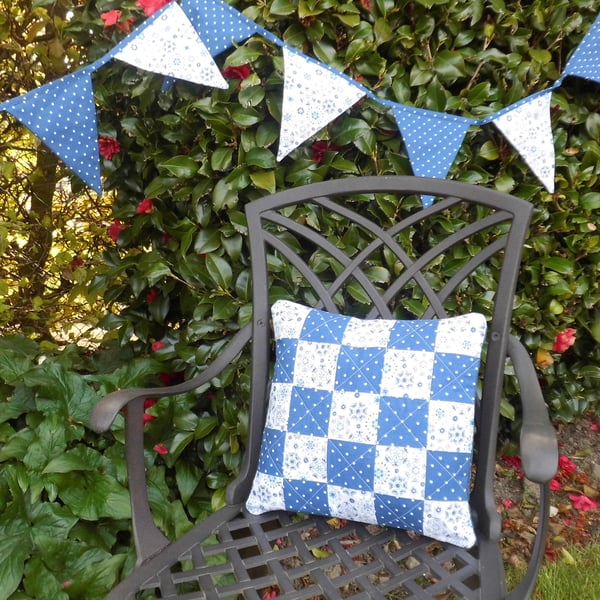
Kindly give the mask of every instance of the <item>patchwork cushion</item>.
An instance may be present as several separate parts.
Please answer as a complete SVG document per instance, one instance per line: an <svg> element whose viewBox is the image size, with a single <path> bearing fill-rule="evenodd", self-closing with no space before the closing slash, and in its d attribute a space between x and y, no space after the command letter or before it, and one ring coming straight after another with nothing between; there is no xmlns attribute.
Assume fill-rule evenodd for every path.
<svg viewBox="0 0 600 600"><path fill-rule="evenodd" d="M257 474L246 506L253 515L277 509L322 515L412 530L465 548L476 543L468 501L470 485L475 396L481 351L486 329L485 316L474 313L445 319L408 321L364 320L333 314L281 300L272 305L272 313L276 344L276 360Z"/></svg>

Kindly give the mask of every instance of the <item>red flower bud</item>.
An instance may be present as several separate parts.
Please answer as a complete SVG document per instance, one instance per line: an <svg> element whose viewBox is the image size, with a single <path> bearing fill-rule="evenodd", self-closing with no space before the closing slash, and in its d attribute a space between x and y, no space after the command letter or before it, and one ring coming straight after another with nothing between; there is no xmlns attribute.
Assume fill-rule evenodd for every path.
<svg viewBox="0 0 600 600"><path fill-rule="evenodd" d="M567 328L562 331L557 333L555 337L554 343L552 347L552 351L560 353L564 352L575 343L576 337L576 330L572 328Z"/></svg>
<svg viewBox="0 0 600 600"><path fill-rule="evenodd" d="M119 234L125 229L126 229L126 225L122 221L115 219L111 225L107 229L109 237L115 242L117 242Z"/></svg>
<svg viewBox="0 0 600 600"><path fill-rule="evenodd" d="M136 209L136 214L149 214L153 212L154 208L153 201L149 198L144 198L138 205Z"/></svg>
<svg viewBox="0 0 600 600"><path fill-rule="evenodd" d="M137 0L136 5L144 10L145 16L150 16L156 12L161 8L170 2L172 0Z"/></svg>
<svg viewBox="0 0 600 600"><path fill-rule="evenodd" d="M161 443L157 444L153 447L154 451L161 455L165 455L169 453L169 451L165 445Z"/></svg>
<svg viewBox="0 0 600 600"><path fill-rule="evenodd" d="M249 64L245 64L243 65L226 67L222 72L222 73L225 78L232 79L243 80L250 76L254 72Z"/></svg>
<svg viewBox="0 0 600 600"><path fill-rule="evenodd" d="M121 148L119 142L114 137L101 136L98 142L99 152L102 157L110 161L114 155L120 152Z"/></svg>

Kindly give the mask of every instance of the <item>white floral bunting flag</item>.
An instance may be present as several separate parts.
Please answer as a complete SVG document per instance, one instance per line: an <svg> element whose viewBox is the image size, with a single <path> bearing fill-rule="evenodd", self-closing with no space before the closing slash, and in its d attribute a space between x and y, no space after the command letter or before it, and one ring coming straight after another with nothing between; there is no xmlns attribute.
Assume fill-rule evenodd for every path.
<svg viewBox="0 0 600 600"><path fill-rule="evenodd" d="M492 120L494 124L504 135L529 166L550 193L554 192L555 154L550 115L551 90L536 95L514 104L496 115Z"/></svg>
<svg viewBox="0 0 600 600"><path fill-rule="evenodd" d="M363 97L366 93L358 84L318 63L285 47L283 49L285 76L283 95L282 119L277 159L280 160L301 144L328 124Z"/></svg>
<svg viewBox="0 0 600 600"><path fill-rule="evenodd" d="M178 4L173 1L149 25L132 34L131 39L113 54L113 57L145 70L211 87L227 88L228 84L221 74L208 50L199 37L189 19Z"/></svg>

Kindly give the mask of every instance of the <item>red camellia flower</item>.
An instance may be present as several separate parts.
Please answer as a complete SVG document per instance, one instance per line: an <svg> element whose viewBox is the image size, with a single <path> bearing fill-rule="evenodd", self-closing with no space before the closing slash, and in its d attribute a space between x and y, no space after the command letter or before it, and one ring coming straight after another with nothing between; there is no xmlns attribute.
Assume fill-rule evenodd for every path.
<svg viewBox="0 0 600 600"><path fill-rule="evenodd" d="M109 27L114 26L120 21L122 15L122 11L118 10L110 10L100 14L100 16L104 23L105 28Z"/></svg>
<svg viewBox="0 0 600 600"><path fill-rule="evenodd" d="M242 64L244 65L232 66L227 67L222 71L222 75L226 78L231 79L243 80L250 76L254 72L249 64Z"/></svg>
<svg viewBox="0 0 600 600"><path fill-rule="evenodd" d="M170 2L172 0L137 0L136 5L143 9L145 15L150 16L156 12L161 8Z"/></svg>
<svg viewBox="0 0 600 600"><path fill-rule="evenodd" d="M114 27L118 30L127 33L129 33L134 20L132 17L121 21L122 11L118 10L111 10L106 12L100 14L100 16L104 23L104 28Z"/></svg>
<svg viewBox="0 0 600 600"><path fill-rule="evenodd" d="M336 145L326 140L320 140L313 143L311 147L313 153L312 157L315 162L320 163L323 161L324 155L326 151L333 151L341 149L341 146Z"/></svg>
<svg viewBox="0 0 600 600"><path fill-rule="evenodd" d="M159 340L157 341L155 341L151 346L152 351L157 351L164 347L165 345L165 343Z"/></svg>
<svg viewBox="0 0 600 600"><path fill-rule="evenodd" d="M154 208L152 200L149 198L144 198L138 205L136 209L136 214L148 214L152 213Z"/></svg>
<svg viewBox="0 0 600 600"><path fill-rule="evenodd" d="M79 256L75 255L69 264L71 268L71 269L75 269L84 265L84 262Z"/></svg>
<svg viewBox="0 0 600 600"><path fill-rule="evenodd" d="M555 478L551 480L549 486L551 491L560 491L562 487L558 479Z"/></svg>
<svg viewBox="0 0 600 600"><path fill-rule="evenodd" d="M98 143L100 155L106 159L111 160L114 155L120 152L121 148L119 142L114 138L106 136L101 136Z"/></svg>
<svg viewBox="0 0 600 600"><path fill-rule="evenodd" d="M554 343L552 347L552 351L560 353L564 352L575 343L576 337L576 330L572 328L567 328L562 331L557 333L555 337Z"/></svg>
<svg viewBox="0 0 600 600"><path fill-rule="evenodd" d="M584 495L572 494L568 496L572 503L574 508L577 510L586 512L592 510L597 509L599 506L598 502L595 501L588 497Z"/></svg>
<svg viewBox="0 0 600 600"><path fill-rule="evenodd" d="M160 444L156 444L153 448L154 451L161 455L165 455L169 453L169 451L167 448L163 443L158 443Z"/></svg>
<svg viewBox="0 0 600 600"><path fill-rule="evenodd" d="M567 474L574 474L577 469L576 464L566 456L562 455L559 458L559 468L562 473Z"/></svg>
<svg viewBox="0 0 600 600"><path fill-rule="evenodd" d="M148 293L146 297L146 300L148 304L152 304L156 299L158 297L159 293L155 288L151 288Z"/></svg>
<svg viewBox="0 0 600 600"><path fill-rule="evenodd" d="M116 243L118 239L119 234L127 227L121 220L115 219L112 224L108 228L108 234L111 239Z"/></svg>
<svg viewBox="0 0 600 600"><path fill-rule="evenodd" d="M155 399L147 398L144 402L144 411L145 411L155 405L157 401ZM143 423L145 424L157 418L153 415L149 414L146 412L144 412L143 419Z"/></svg>

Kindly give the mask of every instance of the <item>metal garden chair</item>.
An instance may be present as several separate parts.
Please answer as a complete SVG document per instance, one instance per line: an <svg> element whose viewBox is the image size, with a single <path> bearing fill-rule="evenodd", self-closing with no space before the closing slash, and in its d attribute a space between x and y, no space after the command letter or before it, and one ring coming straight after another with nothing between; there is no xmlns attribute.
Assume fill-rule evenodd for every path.
<svg viewBox="0 0 600 600"><path fill-rule="evenodd" d="M344 598L521 599L530 597L544 553L549 507L549 482L557 468L557 442L528 352L510 332L512 309L523 244L526 240L532 205L513 196L456 182L395 175L336 180L294 188L246 204L252 275L253 319L236 333L220 356L194 379L168 388L116 391L98 402L90 422L95 431L107 431L117 414L127 405L126 447L138 566L107 598L114 600L130 598L285 599ZM460 475L473 524L474 540L448 520L452 535L458 535L459 544L426 536L438 526L417 533L384 524L355 522L345 517L308 514L310 510L275 510L256 515L245 508L252 487L253 507L283 494L269 474L252 486L258 471L270 466L270 457L260 452L264 431L276 429L266 411L270 392L285 375L273 367L272 303L282 297L300 304L275 304L293 312L283 319L283 331L293 322L296 313L344 328L338 312L352 313L360 330L368 319L400 320L415 319L418 328L465 313L483 313L487 320L487 334L474 396L474 449L472 466ZM155 525L149 508L144 471L142 415L144 399L184 393L207 383L250 345L252 357L249 430L243 468L227 490L227 505L176 541L168 541ZM500 549L501 519L494 494L495 461L501 397L507 357L511 359L519 382L522 407L521 454L526 477L540 485L539 518L527 574L507 593ZM420 499L404 515L390 517L392 523L428 521L432 507ZM404 415L402 424L387 433L387 451L410 457L413 448L397 450L393 432L404 431L410 418ZM359 417L345 434L360 443L359 428L384 414L383 405L374 417ZM407 373L396 376L402 388L423 367L411 353ZM332 477L347 476L360 459L353 459L343 468L332 468ZM380 507L396 499L365 492ZM387 408L395 416L394 402L405 404L402 390ZM432 494L458 486L453 482L440 484ZM422 197L435 199L427 209L420 206ZM449 323L458 336L449 344L468 345ZM408 461L395 469L417 469ZM288 353L290 346L277 346L277 352ZM468 436L468 428L461 427L458 436ZM359 393L347 397L350 407ZM354 495L345 504L355 506ZM404 486L401 476L393 485Z"/></svg>

